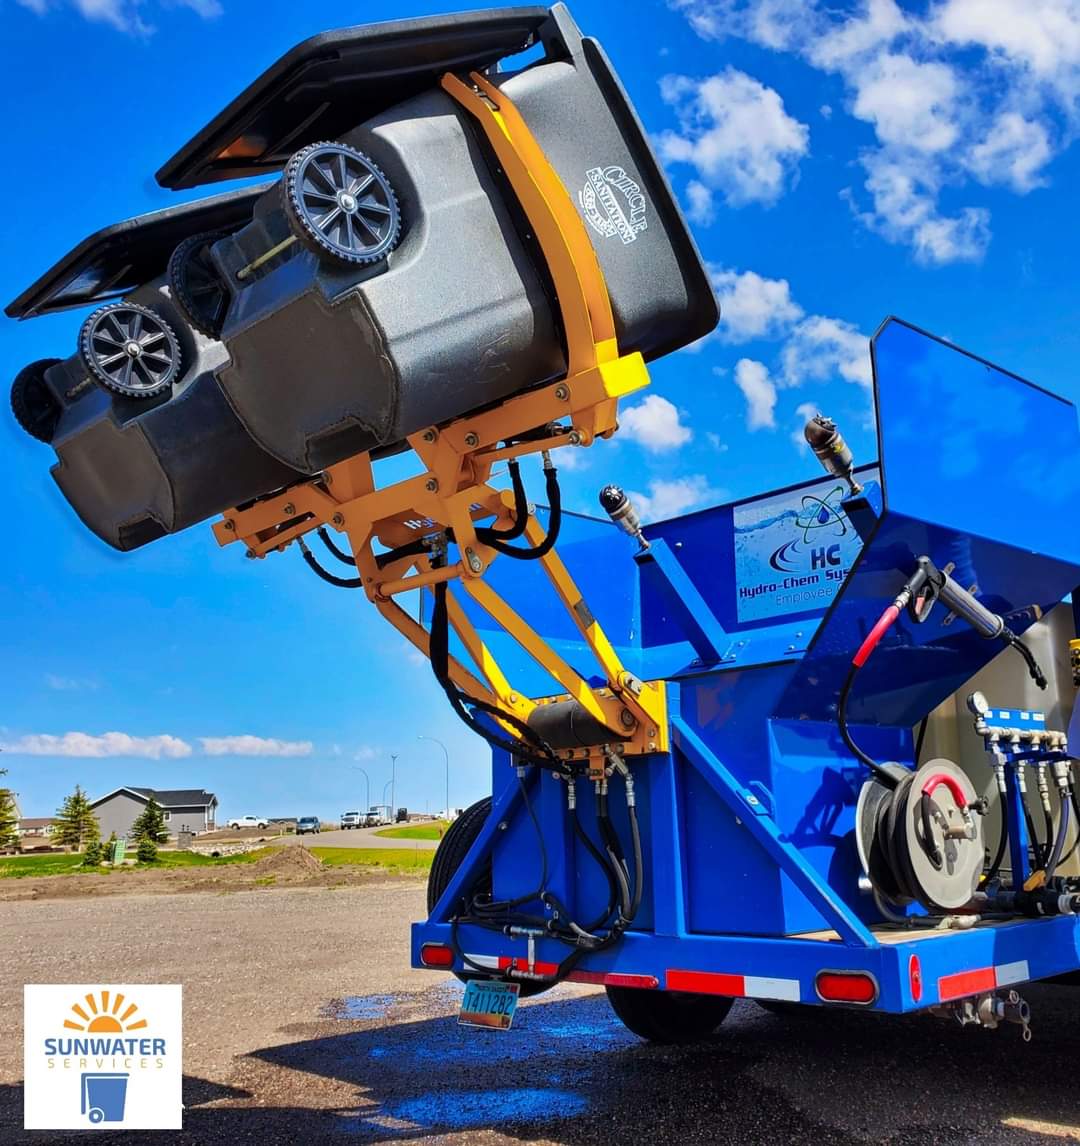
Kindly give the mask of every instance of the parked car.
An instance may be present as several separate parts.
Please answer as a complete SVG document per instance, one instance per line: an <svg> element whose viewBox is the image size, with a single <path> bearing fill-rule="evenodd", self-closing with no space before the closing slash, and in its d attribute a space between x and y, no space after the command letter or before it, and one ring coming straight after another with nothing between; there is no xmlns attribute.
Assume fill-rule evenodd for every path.
<svg viewBox="0 0 1080 1146"><path fill-rule="evenodd" d="M298 817L296 829L297 836L307 833L318 834L321 830L321 824L317 817L312 816Z"/></svg>
<svg viewBox="0 0 1080 1146"><path fill-rule="evenodd" d="M341 819L341 828L346 830L364 826L365 816L358 811L350 811L342 814Z"/></svg>
<svg viewBox="0 0 1080 1146"><path fill-rule="evenodd" d="M245 815L228 820L228 827L233 829L250 828L266 829L268 826L268 819L251 815Z"/></svg>
<svg viewBox="0 0 1080 1146"><path fill-rule="evenodd" d="M399 807L396 813L396 823L407 823L409 817L407 808Z"/></svg>

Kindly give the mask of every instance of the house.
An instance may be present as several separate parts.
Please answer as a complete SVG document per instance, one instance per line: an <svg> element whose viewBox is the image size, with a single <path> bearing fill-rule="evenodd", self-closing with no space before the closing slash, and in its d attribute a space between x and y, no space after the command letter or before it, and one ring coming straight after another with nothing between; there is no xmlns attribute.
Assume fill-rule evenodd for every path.
<svg viewBox="0 0 1080 1146"><path fill-rule="evenodd" d="M184 830L199 833L214 830L218 801L216 796L202 789L172 790L158 790L140 787L121 787L93 801L90 805L98 819L102 835L106 839L113 831L119 837L129 836L132 825L145 808L152 795L162 808L166 825L171 834Z"/></svg>
<svg viewBox="0 0 1080 1146"><path fill-rule="evenodd" d="M21 818L18 823L18 832L21 837L32 836L46 836L50 834L55 817L39 817Z"/></svg>

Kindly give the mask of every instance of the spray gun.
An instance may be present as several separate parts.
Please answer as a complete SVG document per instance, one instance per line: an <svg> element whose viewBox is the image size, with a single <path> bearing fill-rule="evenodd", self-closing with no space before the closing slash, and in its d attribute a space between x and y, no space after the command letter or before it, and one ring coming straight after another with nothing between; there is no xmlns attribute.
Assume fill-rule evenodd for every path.
<svg viewBox="0 0 1080 1146"><path fill-rule="evenodd" d="M613 522L638 541L642 551L649 550L649 544L642 531L640 519L630 499L622 488L614 484L605 486L600 492L599 499L601 506L609 516Z"/></svg>
<svg viewBox="0 0 1080 1146"><path fill-rule="evenodd" d="M852 453L833 420L818 412L808 421L804 429L804 437L827 472L846 481L853 496L862 492L862 487L854 477L854 461Z"/></svg>

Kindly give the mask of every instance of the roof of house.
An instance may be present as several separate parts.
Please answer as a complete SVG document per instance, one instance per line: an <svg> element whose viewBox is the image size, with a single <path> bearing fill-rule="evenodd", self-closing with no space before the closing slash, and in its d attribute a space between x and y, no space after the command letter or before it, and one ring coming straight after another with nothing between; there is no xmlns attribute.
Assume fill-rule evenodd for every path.
<svg viewBox="0 0 1080 1146"><path fill-rule="evenodd" d="M55 817L39 817L23 818L19 820L18 826L20 830L26 831L30 831L47 827L53 823Z"/></svg>
<svg viewBox="0 0 1080 1146"><path fill-rule="evenodd" d="M143 787L125 786L114 790L91 802L92 807L97 805L119 793L125 792L147 801L152 795L163 808L182 807L205 807L218 802L217 796L202 789L161 790Z"/></svg>

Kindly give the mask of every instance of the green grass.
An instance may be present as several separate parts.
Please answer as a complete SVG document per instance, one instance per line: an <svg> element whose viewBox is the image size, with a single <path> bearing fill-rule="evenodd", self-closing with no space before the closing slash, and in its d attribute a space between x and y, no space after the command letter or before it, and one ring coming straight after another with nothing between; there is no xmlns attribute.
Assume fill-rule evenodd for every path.
<svg viewBox="0 0 1080 1146"><path fill-rule="evenodd" d="M435 851L430 849L384 848L364 849L346 848L312 847L310 852L327 866L373 866L396 872L421 873L430 870Z"/></svg>
<svg viewBox="0 0 1080 1146"><path fill-rule="evenodd" d="M0 857L0 878L36 877L58 875L87 874L111 874L113 869L105 867L97 868L82 866L80 854L51 853L43 855ZM155 863L139 864L132 868L115 869L120 872L139 870L190 867L211 867L255 862L272 852L270 848L261 848L254 851L221 857L214 857L188 852L160 851Z"/></svg>
<svg viewBox="0 0 1080 1146"><path fill-rule="evenodd" d="M391 838L429 840L440 840L449 824L440 820L425 823L411 824L383 829L375 833L377 836Z"/></svg>

